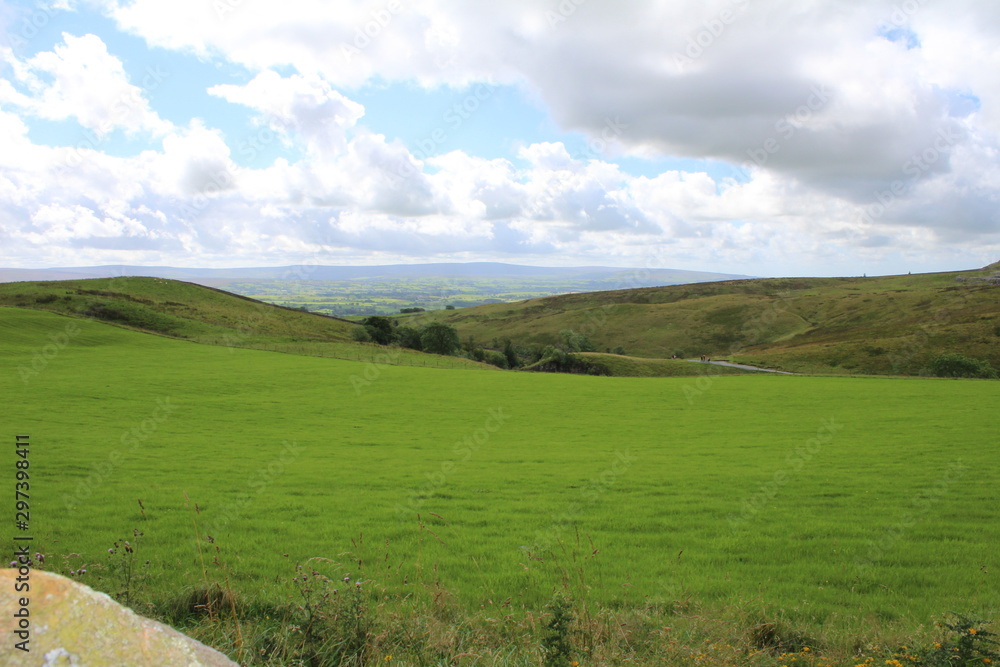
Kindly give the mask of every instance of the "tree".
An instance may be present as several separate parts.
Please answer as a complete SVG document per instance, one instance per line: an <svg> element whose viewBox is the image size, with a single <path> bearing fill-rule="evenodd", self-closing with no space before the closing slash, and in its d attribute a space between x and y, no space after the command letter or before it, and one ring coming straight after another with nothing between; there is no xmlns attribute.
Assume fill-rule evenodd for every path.
<svg viewBox="0 0 1000 667"><path fill-rule="evenodd" d="M958 353L949 353L937 357L931 362L930 369L937 377L954 377L996 379L997 373L988 362L970 358Z"/></svg>
<svg viewBox="0 0 1000 667"><path fill-rule="evenodd" d="M596 349L586 334L578 333L572 330L563 330L559 333L564 337L565 350L568 352L592 352Z"/></svg>
<svg viewBox="0 0 1000 667"><path fill-rule="evenodd" d="M520 366L520 360L516 352L514 345L510 339L505 339L502 351L502 353L507 362L507 367L513 369Z"/></svg>
<svg viewBox="0 0 1000 667"><path fill-rule="evenodd" d="M398 344L403 347L421 351L423 348L421 341L421 332L416 328L404 325L399 327L396 331Z"/></svg>
<svg viewBox="0 0 1000 667"><path fill-rule="evenodd" d="M452 327L442 323L433 323L426 326L421 334L421 343L425 352L447 355L451 355L455 351L460 348L460 340L457 331Z"/></svg>
<svg viewBox="0 0 1000 667"><path fill-rule="evenodd" d="M388 345L392 343L396 340L396 333L394 330L394 322L388 318L383 316L369 316L362 323L368 328L373 341L381 345Z"/></svg>

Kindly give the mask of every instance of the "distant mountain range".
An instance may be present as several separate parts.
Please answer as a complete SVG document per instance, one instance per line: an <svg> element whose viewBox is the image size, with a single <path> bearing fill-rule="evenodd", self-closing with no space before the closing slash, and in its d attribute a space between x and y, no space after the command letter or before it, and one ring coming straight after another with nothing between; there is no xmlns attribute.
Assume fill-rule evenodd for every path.
<svg viewBox="0 0 1000 667"><path fill-rule="evenodd" d="M489 262L444 263L349 266L297 265L276 267L214 268L184 268L180 267L117 265L82 267L63 267L39 269L0 268L0 282L102 278L125 276L143 276L176 279L212 286L224 285L227 281L242 280L340 281L347 280L423 278L430 277L453 278L536 278L595 281L613 287L633 288L748 278L744 275L670 269L637 269L595 266L577 267L541 267Z"/></svg>

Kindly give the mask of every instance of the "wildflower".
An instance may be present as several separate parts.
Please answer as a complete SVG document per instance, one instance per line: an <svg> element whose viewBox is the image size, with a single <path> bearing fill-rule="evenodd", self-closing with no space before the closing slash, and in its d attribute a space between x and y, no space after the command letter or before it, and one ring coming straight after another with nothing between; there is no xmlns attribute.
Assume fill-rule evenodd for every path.
<svg viewBox="0 0 1000 667"><path fill-rule="evenodd" d="M392 659L392 657L391 655L387 655L385 658L385 661L388 662Z"/></svg>
<svg viewBox="0 0 1000 667"><path fill-rule="evenodd" d="M978 630L976 628L972 627L973 628L969 628L969 633L970 635L974 635L978 634Z"/></svg>

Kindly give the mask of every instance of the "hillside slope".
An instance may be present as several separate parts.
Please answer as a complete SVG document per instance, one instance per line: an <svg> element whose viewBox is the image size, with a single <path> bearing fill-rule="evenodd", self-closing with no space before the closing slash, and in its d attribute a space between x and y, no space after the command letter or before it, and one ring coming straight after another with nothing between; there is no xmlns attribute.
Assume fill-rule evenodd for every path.
<svg viewBox="0 0 1000 667"><path fill-rule="evenodd" d="M0 306L37 309L74 317L92 319L136 330L202 343L398 365L491 369L495 367L456 357L445 357L400 349L388 350L380 346L351 342L350 333L357 325L348 321L276 306L208 287L174 280L148 277L120 277L108 279L6 283L0 284Z"/></svg>
<svg viewBox="0 0 1000 667"><path fill-rule="evenodd" d="M506 338L525 344L553 344L561 340L560 331L569 329L588 335L600 351L622 346L627 354L645 357L694 357L706 355L791 371L918 375L936 355L956 351L1000 367L1000 281L996 266L973 271L881 277L765 279L730 281L568 295L434 313L435 317L456 327L464 340L470 336L479 341Z"/></svg>

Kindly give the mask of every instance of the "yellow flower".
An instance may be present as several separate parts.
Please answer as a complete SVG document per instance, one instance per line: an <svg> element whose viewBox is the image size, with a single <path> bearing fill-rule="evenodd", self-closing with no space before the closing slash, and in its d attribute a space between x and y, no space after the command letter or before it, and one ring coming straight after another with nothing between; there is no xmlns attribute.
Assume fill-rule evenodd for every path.
<svg viewBox="0 0 1000 667"><path fill-rule="evenodd" d="M969 630L969 634L974 635L978 634L978 632L976 628L970 628Z"/></svg>
<svg viewBox="0 0 1000 667"><path fill-rule="evenodd" d="M392 658L392 656L391 655L387 655L384 660L387 662L391 660Z"/></svg>
<svg viewBox="0 0 1000 667"><path fill-rule="evenodd" d="M570 663L571 667L579 667L579 664L581 664L577 661L573 661Z"/></svg>

